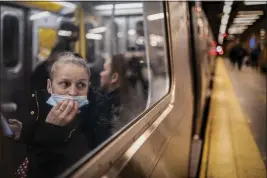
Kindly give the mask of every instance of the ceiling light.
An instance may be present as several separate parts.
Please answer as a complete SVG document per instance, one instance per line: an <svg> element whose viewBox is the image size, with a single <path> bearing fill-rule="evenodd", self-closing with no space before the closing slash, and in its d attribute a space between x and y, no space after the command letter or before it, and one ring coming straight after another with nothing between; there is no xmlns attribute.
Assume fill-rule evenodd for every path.
<svg viewBox="0 0 267 178"><path fill-rule="evenodd" d="M227 25L228 21L227 19L223 18L221 20L221 24L226 25Z"/></svg>
<svg viewBox="0 0 267 178"><path fill-rule="evenodd" d="M131 8L129 9L136 8L142 8L143 6L143 4L141 3L131 3L127 4L116 4L115 7L116 9L120 9Z"/></svg>
<svg viewBox="0 0 267 178"><path fill-rule="evenodd" d="M226 25L221 25L220 28L220 33L225 33L226 29Z"/></svg>
<svg viewBox="0 0 267 178"><path fill-rule="evenodd" d="M237 17L234 19L239 20L253 20L261 18L259 16L255 16L253 17Z"/></svg>
<svg viewBox="0 0 267 178"><path fill-rule="evenodd" d="M224 18L227 22L229 18L229 15L227 14L225 14L222 16L223 20Z"/></svg>
<svg viewBox="0 0 267 178"><path fill-rule="evenodd" d="M254 23L250 22L248 23L246 22L242 22L238 23L233 23L233 25L252 25Z"/></svg>
<svg viewBox="0 0 267 178"><path fill-rule="evenodd" d="M258 5L267 4L267 2L265 1L247 1L245 0L244 4L247 5Z"/></svg>
<svg viewBox="0 0 267 178"><path fill-rule="evenodd" d="M263 11L239 11L238 14L241 15L253 15L251 14L256 15L263 15L264 14Z"/></svg>
<svg viewBox="0 0 267 178"><path fill-rule="evenodd" d="M143 6L143 4L141 3L128 3L126 4L115 4L115 9L129 9L138 8L142 8ZM108 4L104 5L101 5L95 6L95 9L98 10L109 10L113 9L113 4Z"/></svg>
<svg viewBox="0 0 267 178"><path fill-rule="evenodd" d="M76 4L68 2L62 1L52 1L55 3L66 7L75 9L76 8Z"/></svg>
<svg viewBox="0 0 267 178"><path fill-rule="evenodd" d="M70 31L63 30L59 30L58 33L59 36L67 36L65 37L71 36L72 32Z"/></svg>
<svg viewBox="0 0 267 178"><path fill-rule="evenodd" d="M233 1L225 1L225 5L231 6L233 3Z"/></svg>
<svg viewBox="0 0 267 178"><path fill-rule="evenodd" d="M86 36L87 39L97 40L101 40L102 39L102 35L101 34L87 33Z"/></svg>
<svg viewBox="0 0 267 178"><path fill-rule="evenodd" d="M38 13L37 13L30 16L29 18L30 20L34 20L42 18L50 15L50 12L46 11Z"/></svg>
<svg viewBox="0 0 267 178"><path fill-rule="evenodd" d="M136 33L137 32L133 29L132 29L128 31L128 35L135 35Z"/></svg>
<svg viewBox="0 0 267 178"><path fill-rule="evenodd" d="M147 18L149 21L157 20L165 18L164 17L164 13L158 13L156 14L148 15Z"/></svg>
<svg viewBox="0 0 267 178"><path fill-rule="evenodd" d="M231 6L225 5L224 6L223 11L225 14L229 14L231 11Z"/></svg>
<svg viewBox="0 0 267 178"><path fill-rule="evenodd" d="M106 31L106 27L102 26L104 27L99 27L92 29L89 30L90 33L102 33Z"/></svg>
<svg viewBox="0 0 267 178"><path fill-rule="evenodd" d="M233 23L240 23L238 24L243 23L248 23L246 24L250 23L248 24L253 23L256 21L254 20L234 20Z"/></svg>
<svg viewBox="0 0 267 178"><path fill-rule="evenodd" d="M241 15L238 15L235 17L239 18L242 17L240 18L253 17L258 17L260 15L254 14L245 14Z"/></svg>

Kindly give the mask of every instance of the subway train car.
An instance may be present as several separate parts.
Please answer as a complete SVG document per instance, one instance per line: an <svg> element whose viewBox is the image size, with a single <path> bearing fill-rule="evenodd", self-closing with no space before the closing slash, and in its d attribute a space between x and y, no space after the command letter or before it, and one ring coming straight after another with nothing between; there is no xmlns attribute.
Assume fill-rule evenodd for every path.
<svg viewBox="0 0 267 178"><path fill-rule="evenodd" d="M0 177L18 177L14 174L27 156L27 146L14 140L4 132L3 125L10 118L16 118L23 123L27 118L27 96L31 96L31 87L35 85L39 86L46 85L38 80L32 81L32 75L41 64L48 60L51 53L60 48L80 54L87 61L92 73L92 86L99 89L99 76L103 66L103 58L117 54L124 54L126 64L133 62L136 68L126 67L126 78L134 77L134 81L130 80L128 98L125 109L128 111L119 124L115 124L112 135L70 167L65 170L59 177L100 177L104 178L117 177L196 177L205 128L205 112L214 68L216 55L212 51L216 45L206 17L199 2L194 2L62 2L29 2L25 2L0 2L1 16L0 60L1 70L1 121L2 125L0 139ZM74 34L78 35L77 39L72 38ZM41 71L36 76L42 76ZM30 114L35 115L34 110Z"/></svg>

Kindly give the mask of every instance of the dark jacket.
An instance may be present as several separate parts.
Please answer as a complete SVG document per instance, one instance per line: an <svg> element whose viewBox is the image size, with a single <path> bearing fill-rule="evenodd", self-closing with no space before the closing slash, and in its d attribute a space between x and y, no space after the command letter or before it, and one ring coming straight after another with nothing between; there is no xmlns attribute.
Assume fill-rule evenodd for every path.
<svg viewBox="0 0 267 178"><path fill-rule="evenodd" d="M121 106L120 91L119 89L116 89L111 92L107 93L102 93L102 97L99 97L100 93L98 95L97 103L95 109L94 107L94 112L95 114L92 120L88 120L86 121L91 122L86 125L91 125L93 128L93 135L94 145L98 146L99 145L109 138L113 133L112 129L114 128L114 123L116 118L120 117Z"/></svg>
<svg viewBox="0 0 267 178"><path fill-rule="evenodd" d="M28 147L28 157L29 161L28 174L27 172L29 178L34 177L53 177L57 176L91 150L94 146L90 139L93 135L90 135L90 124L86 128L81 126L85 120L90 119L90 105L84 107L79 110L81 111L71 123L64 127L58 126L45 122L46 118L52 108L53 107L45 103L50 96L48 93L40 91L34 91L29 101L28 115L27 120L24 121L20 141L26 143ZM83 129L86 129L86 135L85 133Z"/></svg>

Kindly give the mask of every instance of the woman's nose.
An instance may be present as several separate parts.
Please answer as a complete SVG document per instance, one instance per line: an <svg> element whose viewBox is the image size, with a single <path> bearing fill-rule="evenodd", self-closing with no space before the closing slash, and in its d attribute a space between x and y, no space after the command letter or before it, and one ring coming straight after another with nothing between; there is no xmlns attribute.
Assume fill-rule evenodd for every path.
<svg viewBox="0 0 267 178"><path fill-rule="evenodd" d="M74 85L70 87L69 90L69 95L72 96L77 96L78 94L78 90L76 86Z"/></svg>

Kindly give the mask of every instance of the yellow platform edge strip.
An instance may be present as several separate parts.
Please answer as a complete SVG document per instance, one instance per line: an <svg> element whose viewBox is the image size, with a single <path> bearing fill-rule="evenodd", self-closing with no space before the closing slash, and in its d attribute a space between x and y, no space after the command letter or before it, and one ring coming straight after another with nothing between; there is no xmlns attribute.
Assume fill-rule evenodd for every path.
<svg viewBox="0 0 267 178"><path fill-rule="evenodd" d="M266 169L257 146L254 140L245 115L241 108L227 72L222 58L219 58L216 66L216 74L214 80L214 87L211 98L210 112L208 118L207 128L205 136L205 141L200 170L200 178L209 177L215 178L216 177L226 177L233 178L237 177L241 178L249 177L266 178Z"/></svg>

